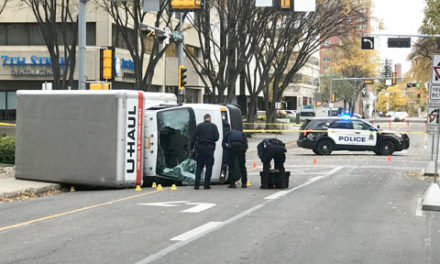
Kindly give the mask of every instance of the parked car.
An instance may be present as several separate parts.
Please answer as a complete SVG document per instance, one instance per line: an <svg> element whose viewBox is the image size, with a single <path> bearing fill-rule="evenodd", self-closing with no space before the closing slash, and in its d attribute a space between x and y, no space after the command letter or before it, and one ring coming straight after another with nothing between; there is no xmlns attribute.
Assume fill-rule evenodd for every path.
<svg viewBox="0 0 440 264"><path fill-rule="evenodd" d="M392 116L391 115L391 120L397 122L401 122L405 121L408 117L408 113L406 112L394 112Z"/></svg>
<svg viewBox="0 0 440 264"><path fill-rule="evenodd" d="M296 118L297 114L297 111L295 110L283 110L287 113L287 117L292 118Z"/></svg>

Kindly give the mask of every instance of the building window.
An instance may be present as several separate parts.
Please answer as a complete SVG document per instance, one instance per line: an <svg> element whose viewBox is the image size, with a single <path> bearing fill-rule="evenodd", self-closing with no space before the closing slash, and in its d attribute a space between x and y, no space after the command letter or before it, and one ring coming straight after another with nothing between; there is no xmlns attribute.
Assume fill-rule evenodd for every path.
<svg viewBox="0 0 440 264"><path fill-rule="evenodd" d="M323 70L326 71L328 68L328 66L323 66Z"/></svg>
<svg viewBox="0 0 440 264"><path fill-rule="evenodd" d="M14 91L3 91L1 92L0 93L0 120L15 120L16 112L16 92Z"/></svg>
<svg viewBox="0 0 440 264"><path fill-rule="evenodd" d="M303 103L304 107L306 105L308 105L308 97L303 97Z"/></svg>
<svg viewBox="0 0 440 264"><path fill-rule="evenodd" d="M0 23L0 45L29 46L38 46L45 45L44 39L40 29L40 25L36 23ZM58 45L64 45L63 40L61 32L65 32L67 39L67 43L72 43L77 35L77 23L68 23L64 25L58 22L57 27L57 39ZM93 22L86 24L87 36L87 45L96 45L96 24Z"/></svg>
<svg viewBox="0 0 440 264"><path fill-rule="evenodd" d="M165 52L165 56L168 57L177 57L177 48L175 43L171 43L168 47Z"/></svg>
<svg viewBox="0 0 440 264"><path fill-rule="evenodd" d="M324 46L330 46L331 44L332 43L328 40L327 40L325 41L324 42Z"/></svg>
<svg viewBox="0 0 440 264"><path fill-rule="evenodd" d="M359 27L359 29L365 29L366 27L366 25L364 24L360 24Z"/></svg>
<svg viewBox="0 0 440 264"><path fill-rule="evenodd" d="M130 45L132 47L134 47L134 41L137 41L137 37L135 40L134 37L134 30L129 28L126 28L123 30L127 32L128 39L126 39L122 33L118 31L116 26L114 23L112 26L112 46L123 49L129 49L128 47L129 45L127 44L127 40Z"/></svg>

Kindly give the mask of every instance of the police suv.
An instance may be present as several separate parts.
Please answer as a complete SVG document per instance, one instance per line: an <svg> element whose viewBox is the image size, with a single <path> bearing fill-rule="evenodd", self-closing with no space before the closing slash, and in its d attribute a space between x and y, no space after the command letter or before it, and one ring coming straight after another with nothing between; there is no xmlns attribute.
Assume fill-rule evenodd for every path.
<svg viewBox="0 0 440 264"><path fill-rule="evenodd" d="M341 150L364 151L364 150L373 151L378 155L391 155L393 152L408 149L410 144L409 138L407 134L401 134L390 131L383 131L367 122L363 120L355 118L333 117L326 117L306 120L301 127L301 131L297 143L299 147L310 149L315 153L319 155L328 155L335 150Z"/></svg>

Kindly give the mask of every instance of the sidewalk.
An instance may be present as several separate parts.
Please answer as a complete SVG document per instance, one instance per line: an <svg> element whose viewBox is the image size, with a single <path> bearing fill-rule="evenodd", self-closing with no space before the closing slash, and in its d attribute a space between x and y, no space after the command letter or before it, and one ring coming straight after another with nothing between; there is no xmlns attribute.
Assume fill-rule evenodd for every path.
<svg viewBox="0 0 440 264"><path fill-rule="evenodd" d="M0 167L0 202L6 201L12 199L22 196L27 196L29 197L38 196L44 193L55 190L59 190L61 187L59 184L46 182L33 181L25 180L21 180L15 179L14 175L14 171L13 167Z"/></svg>

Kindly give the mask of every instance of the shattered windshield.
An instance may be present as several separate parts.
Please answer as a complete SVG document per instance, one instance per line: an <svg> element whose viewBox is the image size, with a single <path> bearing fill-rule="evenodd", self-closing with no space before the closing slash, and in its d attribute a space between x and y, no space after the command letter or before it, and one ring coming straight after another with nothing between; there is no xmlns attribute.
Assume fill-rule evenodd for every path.
<svg viewBox="0 0 440 264"><path fill-rule="evenodd" d="M158 121L159 139L158 154L156 172L158 175L170 177L173 180L184 183L193 183L195 178L195 161L190 156L190 144L191 138L194 133L196 125L194 113L190 108L180 108L162 111L158 113Z"/></svg>

